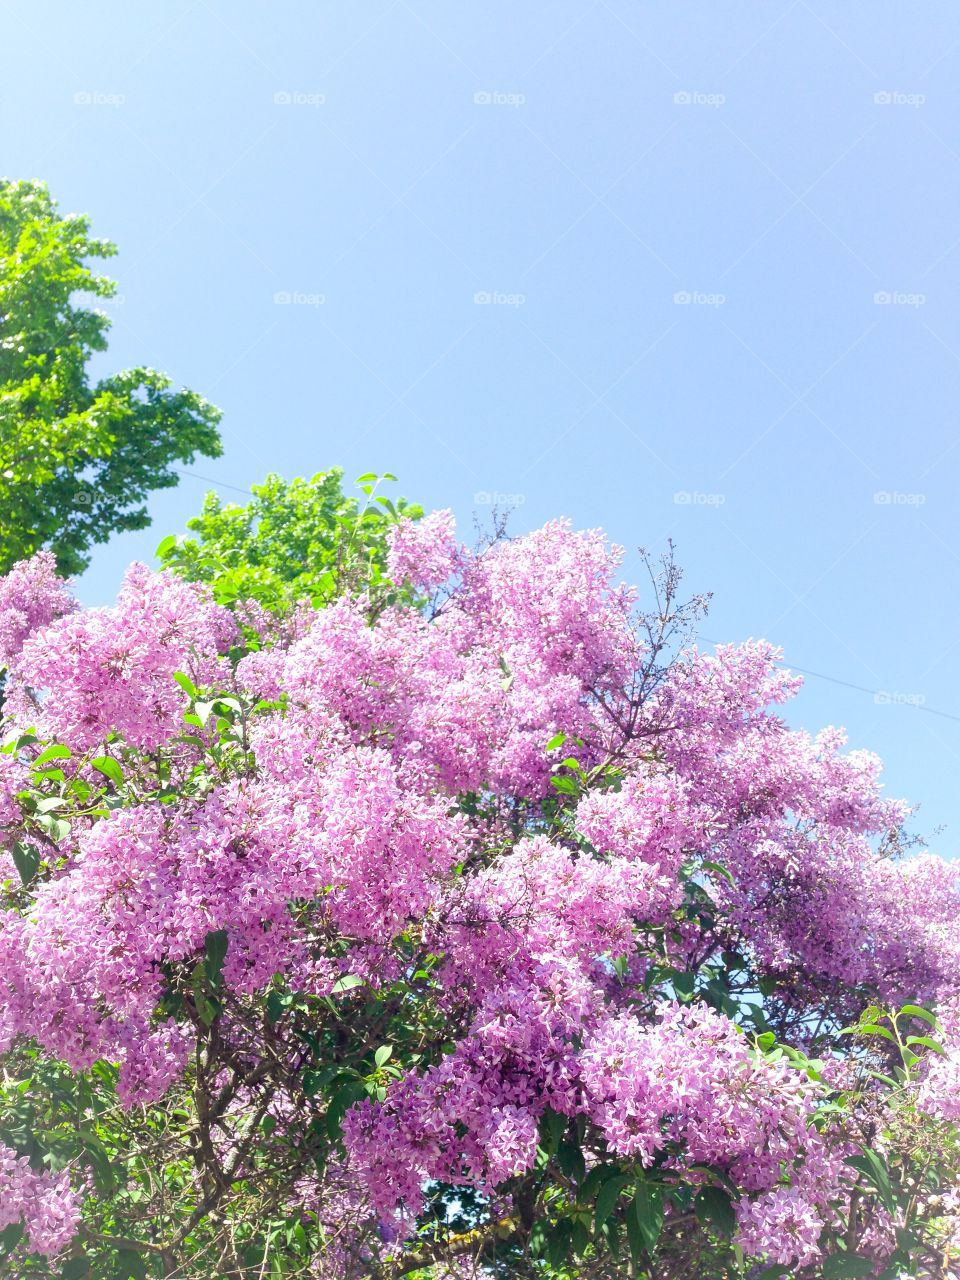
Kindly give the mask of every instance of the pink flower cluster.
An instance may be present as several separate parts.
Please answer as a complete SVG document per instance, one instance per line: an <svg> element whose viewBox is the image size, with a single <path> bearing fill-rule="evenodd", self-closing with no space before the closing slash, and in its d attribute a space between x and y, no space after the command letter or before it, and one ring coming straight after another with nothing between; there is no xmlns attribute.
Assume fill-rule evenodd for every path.
<svg viewBox="0 0 960 1280"><path fill-rule="evenodd" d="M0 1230L22 1221L31 1250L51 1258L69 1244L75 1233L80 1216L79 1198L71 1188L68 1174L36 1173L29 1163L4 1144L0 1143Z"/></svg>
<svg viewBox="0 0 960 1280"><path fill-rule="evenodd" d="M960 998L954 998L939 1011L939 1029L935 1031L924 1027L919 1029L927 1036L936 1038L945 1052L943 1056L933 1053L926 1056L917 1091L917 1104L921 1111L937 1119L954 1123L960 1122Z"/></svg>
<svg viewBox="0 0 960 1280"><path fill-rule="evenodd" d="M391 530L387 572L396 583L410 581L415 587L429 591L434 590L448 581L456 571L459 558L452 512L446 510L431 513L419 521L403 519Z"/></svg>
<svg viewBox="0 0 960 1280"><path fill-rule="evenodd" d="M5 727L66 743L81 777L98 783L84 757L107 750L124 764L124 805L100 816L73 815L70 839L44 848L49 869L28 895L10 888L0 900L0 1053L24 1036L80 1071L102 1057L120 1064L120 1095L126 1104L155 1101L181 1075L195 1039L189 1022L156 1014L171 972L196 966L210 932L225 930L230 941L222 976L227 994L251 1000L278 974L294 990L328 995L341 974L360 974L374 991L411 976L397 939L437 959L427 996L448 1042L407 1067L383 1097L354 1106L344 1121L352 1196L408 1230L432 1181L469 1184L489 1194L533 1166L546 1109L582 1123L609 1154L649 1166L670 1146L670 1172L694 1180L693 1165L712 1165L738 1186L738 1237L748 1252L806 1266L838 1186L846 1147L813 1124L820 1095L804 1073L759 1054L736 1022L698 1000L682 1006L664 972L738 952L754 977L775 985L802 1029L825 997L947 1001L960 995L960 899L955 868L933 857L894 861L877 853L877 841L903 820L904 807L883 798L875 757L845 750L840 732L792 733L775 711L798 687L765 643L681 653L661 681L638 697L646 653L634 622L635 593L617 583L620 550L560 522L477 555L457 546L448 512L393 534L390 571L426 592L447 586L431 617L399 603L370 618L366 599L342 599L231 666L237 626L203 588L133 566L114 609L73 611L46 558L20 566L0 585L0 638L10 671ZM0 756L0 818L5 845L36 821L18 802L35 749ZM220 744L216 713L200 726L183 722L192 702L176 674L183 671L206 698L227 692L241 709L234 734ZM929 1072L925 1105L948 1118L957 1077L946 1066Z"/></svg>
<svg viewBox="0 0 960 1280"><path fill-rule="evenodd" d="M44 735L82 752L103 742L109 732L120 732L128 742L145 750L156 749L180 729L187 699L171 676L181 669L198 683L216 685L228 679L228 670L218 655L226 651L237 632L230 612L213 604L207 593L168 574L154 575L141 563L129 567L116 607L73 612L27 637L10 663L14 681L8 712L34 726ZM48 602L42 617L44 623L56 615Z"/></svg>
<svg viewBox="0 0 960 1280"><path fill-rule="evenodd" d="M728 1019L703 1006L686 1008L671 1003L659 1006L657 1021L644 1027L629 1013L603 1020L585 1042L581 1058L581 1077L590 1111L604 1133L609 1147L623 1155L636 1155L649 1166L657 1150L670 1140L680 1143L690 1164L719 1165L729 1170L738 1184L753 1191L768 1190L779 1181L782 1161L791 1164L809 1147L819 1147L819 1138L812 1126L814 1102L811 1083L784 1062L773 1064L752 1052L745 1034Z"/></svg>
<svg viewBox="0 0 960 1280"><path fill-rule="evenodd" d="M55 556L50 552L42 550L30 560L19 562L0 580L0 666L8 667L16 660L26 639L34 632L76 608L75 602L67 591L67 584L57 576Z"/></svg>

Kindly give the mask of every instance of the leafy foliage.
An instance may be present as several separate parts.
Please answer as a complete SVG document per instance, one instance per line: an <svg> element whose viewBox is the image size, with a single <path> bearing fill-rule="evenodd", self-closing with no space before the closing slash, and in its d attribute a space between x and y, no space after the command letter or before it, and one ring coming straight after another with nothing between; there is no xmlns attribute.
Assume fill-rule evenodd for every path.
<svg viewBox="0 0 960 1280"><path fill-rule="evenodd" d="M274 474L253 489L253 500L245 506L223 503L216 493L208 494L201 514L187 523L195 538L168 536L157 550L163 566L189 580L209 584L218 602L229 605L250 599L275 612L287 612L302 600L319 609L344 593L362 589L380 595L391 585L386 575L386 534L399 518L419 518L423 509L400 498L396 501L376 492L381 477L369 474L358 479L365 502L342 493L343 469L333 468L310 477L287 481Z"/></svg>
<svg viewBox="0 0 960 1280"><path fill-rule="evenodd" d="M0 570L45 546L53 549L62 573L77 573L88 564L90 547L118 531L145 527L149 521L143 501L149 491L177 484L173 462L192 462L197 454L216 457L221 451L217 429L220 412L191 390L172 390L169 378L148 367L119 372L92 384L86 367L94 354L106 350L110 319L100 311L75 303L76 294L110 299L116 293L113 281L92 271L86 260L110 258L116 246L90 236L89 218L79 215L62 216L42 183L1 180L0 185Z"/></svg>

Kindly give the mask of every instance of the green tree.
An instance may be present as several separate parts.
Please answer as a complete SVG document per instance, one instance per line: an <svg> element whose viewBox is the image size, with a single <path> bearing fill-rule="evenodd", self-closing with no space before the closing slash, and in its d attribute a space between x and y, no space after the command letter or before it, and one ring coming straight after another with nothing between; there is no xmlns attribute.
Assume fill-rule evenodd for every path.
<svg viewBox="0 0 960 1280"><path fill-rule="evenodd" d="M229 605L240 599L254 599L273 612L285 613L299 601L308 600L316 608L323 607L339 595L365 589L375 596L391 586L386 578L387 530L399 517L420 518L423 508L400 498L395 501L376 492L380 479L394 481L394 476L363 475L358 480L363 499L343 494L343 469L335 467L307 479L298 477L289 482L274 474L253 488L253 500L247 505L223 504L216 493L208 493L201 514L187 523L195 537L166 537L157 550L163 565L189 580L210 583L218 602Z"/></svg>
<svg viewBox="0 0 960 1280"><path fill-rule="evenodd" d="M141 366L90 383L87 366L92 354L105 350L111 320L101 312L73 302L76 294L109 299L115 292L115 282L92 271L85 260L113 257L117 248L108 241L91 238L87 215L60 216L46 186L40 182L0 180L0 571L44 546L54 550L61 572L76 573L89 564L89 549L118 531L145 527L150 521L143 501L150 491L177 484L173 462L191 462L197 454L215 458L222 451L216 426L221 412L191 390L172 390L169 377Z"/></svg>

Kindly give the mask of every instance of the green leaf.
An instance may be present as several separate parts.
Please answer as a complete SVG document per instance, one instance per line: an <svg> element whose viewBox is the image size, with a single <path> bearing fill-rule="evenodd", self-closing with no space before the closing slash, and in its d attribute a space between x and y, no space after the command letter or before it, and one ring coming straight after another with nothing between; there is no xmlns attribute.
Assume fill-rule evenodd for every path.
<svg viewBox="0 0 960 1280"><path fill-rule="evenodd" d="M613 1211L624 1188L632 1182L632 1176L621 1174L608 1179L601 1187L596 1198L594 1221L595 1231L599 1232Z"/></svg>
<svg viewBox="0 0 960 1280"><path fill-rule="evenodd" d="M733 1200L739 1198L739 1191L732 1179L722 1170L713 1166L705 1164L695 1164L690 1166L691 1171L705 1174L728 1189Z"/></svg>
<svg viewBox="0 0 960 1280"><path fill-rule="evenodd" d="M303 1090L307 1097L311 1097L320 1091L324 1083L324 1073L314 1070L307 1070L303 1072L302 1081Z"/></svg>
<svg viewBox="0 0 960 1280"><path fill-rule="evenodd" d="M627 1214L628 1230L631 1219L635 1221L638 1233L644 1247L649 1254L653 1254L664 1224L664 1188L656 1183L644 1181L638 1184L632 1203L632 1213Z"/></svg>
<svg viewBox="0 0 960 1280"><path fill-rule="evenodd" d="M37 819L38 824L45 830L53 841L58 843L67 837L70 831L70 823L64 819L53 816L55 815L45 813L40 815Z"/></svg>
<svg viewBox="0 0 960 1280"><path fill-rule="evenodd" d="M898 1082L890 1076L872 1069L867 1069L866 1074L873 1078L878 1080L886 1084L892 1088L898 1088Z"/></svg>
<svg viewBox="0 0 960 1280"><path fill-rule="evenodd" d="M862 1155L850 1157L846 1160L847 1164L862 1173L877 1190L884 1206L892 1216L896 1216L896 1204L886 1165L878 1154L869 1148L862 1148Z"/></svg>
<svg viewBox="0 0 960 1280"><path fill-rule="evenodd" d="M24 1234L25 1228L22 1220L10 1224L0 1232L0 1262L9 1257L20 1241Z"/></svg>
<svg viewBox="0 0 960 1280"><path fill-rule="evenodd" d="M941 1056L948 1057L949 1055L947 1051L938 1041L926 1036L909 1036L906 1041L906 1045L920 1045L933 1051Z"/></svg>
<svg viewBox="0 0 960 1280"><path fill-rule="evenodd" d="M876 1260L872 1260L856 1254L844 1253L834 1255L823 1260L822 1267L822 1274L825 1280L845 1280L850 1277L863 1277L871 1275L876 1267Z"/></svg>
<svg viewBox="0 0 960 1280"><path fill-rule="evenodd" d="M62 744L53 744L40 753L34 761L32 767L35 769L39 768L49 761L56 759L65 759L73 756L70 748Z"/></svg>
<svg viewBox="0 0 960 1280"><path fill-rule="evenodd" d="M198 695L198 691L190 678L186 673L180 672L174 672L173 677L174 681L186 692L191 699L195 699Z"/></svg>
<svg viewBox="0 0 960 1280"><path fill-rule="evenodd" d="M712 872L725 878L732 887L736 887L736 882L734 877L730 870L721 864L714 861L706 861L701 864L701 870Z"/></svg>
<svg viewBox="0 0 960 1280"><path fill-rule="evenodd" d="M113 1191L117 1184L116 1172L106 1149L95 1131L89 1128L79 1130L78 1135L82 1143L87 1156L94 1169L99 1189L108 1193Z"/></svg>
<svg viewBox="0 0 960 1280"><path fill-rule="evenodd" d="M148 1274L145 1260L142 1254L130 1249L123 1249L118 1251L116 1268L114 1272L113 1280L147 1280Z"/></svg>
<svg viewBox="0 0 960 1280"><path fill-rule="evenodd" d="M83 1256L69 1258L58 1271L58 1280L80 1280L91 1275L89 1260Z"/></svg>
<svg viewBox="0 0 960 1280"><path fill-rule="evenodd" d="M118 787L123 785L123 772L118 762L112 756L100 756L91 760L90 764Z"/></svg>
<svg viewBox="0 0 960 1280"><path fill-rule="evenodd" d="M573 1233L573 1225L568 1218L562 1218L550 1232L547 1238L547 1257L550 1264L554 1269L559 1269L566 1259L570 1246Z"/></svg>
<svg viewBox="0 0 960 1280"><path fill-rule="evenodd" d="M229 937L226 930L221 929L207 933L204 944L204 971L207 982L213 990L218 990L222 981L222 972L229 945Z"/></svg>
<svg viewBox="0 0 960 1280"><path fill-rule="evenodd" d="M679 972L674 975L672 979L672 984L676 992L679 996L688 998L692 996L695 988L695 975L691 972Z"/></svg>
<svg viewBox="0 0 960 1280"><path fill-rule="evenodd" d="M266 1006L267 1016L270 1024L275 1026L283 1016L289 1006L289 998L284 994L278 991L272 991L267 995Z"/></svg>
<svg viewBox="0 0 960 1280"><path fill-rule="evenodd" d="M209 1026L215 1021L219 1011L217 1005L208 998L204 968L204 964L200 963L194 968L192 976L192 993L195 1007L200 1018L204 1025Z"/></svg>
<svg viewBox="0 0 960 1280"><path fill-rule="evenodd" d="M361 1081L353 1081L342 1088L334 1095L328 1106L326 1116L327 1130L331 1139L336 1140L340 1135L340 1129L344 1115L351 1106L366 1096L366 1089Z"/></svg>
<svg viewBox="0 0 960 1280"><path fill-rule="evenodd" d="M562 732L558 732L546 743L544 750L548 752L555 750L562 746L566 739L566 734Z"/></svg>
<svg viewBox="0 0 960 1280"><path fill-rule="evenodd" d="M558 1165L564 1174L578 1183L582 1181L585 1175L585 1164L584 1157L578 1142L563 1139L558 1146L556 1156Z"/></svg>
<svg viewBox="0 0 960 1280"><path fill-rule="evenodd" d="M544 1112L540 1126L542 1144L549 1155L555 1154L568 1125L568 1117L548 1107Z"/></svg>
<svg viewBox="0 0 960 1280"><path fill-rule="evenodd" d="M641 1231L636 1211L628 1211L625 1218L627 1237L632 1259L635 1267L641 1259L645 1246L644 1237Z"/></svg>
<svg viewBox="0 0 960 1280"><path fill-rule="evenodd" d="M927 1022L930 1026L936 1030L940 1030L937 1020L933 1013L917 1005L907 1004L900 1009L898 1016L901 1017L907 1016L921 1019Z"/></svg>
<svg viewBox="0 0 960 1280"><path fill-rule="evenodd" d="M869 1023L861 1024L855 1029L858 1034L867 1035L878 1035L893 1043L897 1043L895 1037L890 1030L877 1024Z"/></svg>
<svg viewBox="0 0 960 1280"><path fill-rule="evenodd" d="M694 1210L701 1224L711 1228L724 1237L732 1235L736 1225L736 1216L730 1195L720 1187L708 1186L699 1191L694 1202Z"/></svg>
<svg viewBox="0 0 960 1280"><path fill-rule="evenodd" d="M177 546L177 536L172 534L166 536L158 545L154 553L156 558L163 560L169 556Z"/></svg>
<svg viewBox="0 0 960 1280"><path fill-rule="evenodd" d="M332 994L341 994L351 990L363 984L363 979L356 975L348 974L339 979L334 985L332 989Z"/></svg>
<svg viewBox="0 0 960 1280"><path fill-rule="evenodd" d="M596 1194L603 1183L609 1178L622 1173L617 1165L606 1165L598 1164L591 1168L578 1188L577 1195L577 1202L582 1205L587 1204Z"/></svg>
<svg viewBox="0 0 960 1280"><path fill-rule="evenodd" d="M567 776L551 777L551 784L556 791L564 794L577 796L579 793L579 789L575 780Z"/></svg>
<svg viewBox="0 0 960 1280"><path fill-rule="evenodd" d="M391 1058L393 1050L393 1045L387 1044L379 1047L376 1051L374 1060L377 1068L382 1067Z"/></svg>
<svg viewBox="0 0 960 1280"><path fill-rule="evenodd" d="M42 860L39 852L30 845L23 842L18 842L13 845L11 852L14 863L24 886L28 886L33 880L36 875Z"/></svg>

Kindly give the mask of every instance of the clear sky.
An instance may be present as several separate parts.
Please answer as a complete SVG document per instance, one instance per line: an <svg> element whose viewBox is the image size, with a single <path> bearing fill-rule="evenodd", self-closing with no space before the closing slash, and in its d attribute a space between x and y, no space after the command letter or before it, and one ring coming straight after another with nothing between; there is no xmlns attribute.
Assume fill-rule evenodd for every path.
<svg viewBox="0 0 960 1280"><path fill-rule="evenodd" d="M888 792L922 803L915 823L945 855L960 852L958 634L958 385L960 381L960 9L954 0L899 2L612 0L341 0L182 0L150 5L108 0L0 0L4 47L0 95L3 172L48 180L64 211L90 211L96 233L119 242L113 340L103 369L150 363L224 407L224 458L192 467L231 496L273 470L292 477L340 463L348 473L393 470L410 498L453 509L467 534L487 494L513 495L517 532L564 513L579 527L603 526L632 552L676 540L690 590L715 593L704 634L721 641L763 636L784 647L788 661L867 691L813 677L787 714L796 726L846 725L852 742L886 758ZM102 547L78 587L85 602L108 603L128 560L143 558L199 508L208 483L187 476L177 490L152 499L153 528Z"/></svg>

